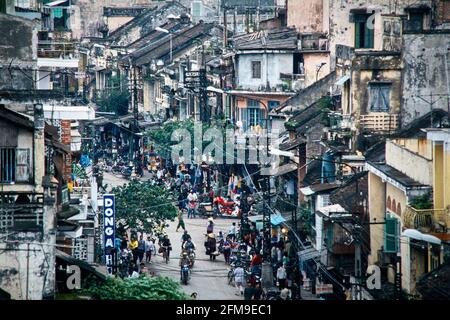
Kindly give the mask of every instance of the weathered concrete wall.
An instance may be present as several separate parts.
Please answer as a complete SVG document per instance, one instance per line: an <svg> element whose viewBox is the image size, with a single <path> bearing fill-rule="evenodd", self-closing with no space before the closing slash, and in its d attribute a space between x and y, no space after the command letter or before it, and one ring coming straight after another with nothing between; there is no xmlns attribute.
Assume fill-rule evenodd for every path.
<svg viewBox="0 0 450 320"><path fill-rule="evenodd" d="M330 35L330 43L332 70L334 70L335 58L334 60L336 45L340 44L354 47L355 39L355 28L353 23L350 18L352 9L357 9L364 13L374 14L374 48L371 50L382 50L384 45L388 43L395 44L395 41L386 41L387 34L385 34L384 23L386 21L392 22L393 19L398 21L398 17L394 19L391 15L405 14L405 8L411 5L411 1L407 0L390 1L382 0L357 0L345 1L323 0L328 3L329 11L329 26L328 30ZM420 4L427 4L431 6L432 0L423 0ZM389 38L394 35L392 33Z"/></svg>
<svg viewBox="0 0 450 320"><path fill-rule="evenodd" d="M321 98L329 93L330 89L334 84L336 80L336 75L334 71L317 82L301 91L296 95L285 102L285 105L293 108L291 109L299 110L303 109L311 105Z"/></svg>
<svg viewBox="0 0 450 320"><path fill-rule="evenodd" d="M298 32L306 33L311 32L320 32L324 31L323 26L323 22L324 18L323 14L324 5L323 0L305 0L301 1L295 0L287 0L287 22L288 26L295 26Z"/></svg>
<svg viewBox="0 0 450 320"><path fill-rule="evenodd" d="M46 297L53 297L55 288L55 248L56 240L55 235L48 235L42 238L40 233L26 232L21 232L12 237L8 237L7 243L4 241L0 242L0 249L2 253L0 256L0 288L11 294L11 298L17 300L41 300ZM46 210L46 217L53 220L55 215L52 210Z"/></svg>
<svg viewBox="0 0 450 320"><path fill-rule="evenodd" d="M375 221L379 222L384 221L386 205L385 204L386 195L385 191L386 187L386 183L382 182L381 178L370 172L369 171L368 193L369 197L368 206L369 218L371 222ZM371 251L367 261L369 265L375 264L378 260L378 250L380 250L383 245L384 233L384 228L380 228L380 225L370 225L370 245Z"/></svg>
<svg viewBox="0 0 450 320"><path fill-rule="evenodd" d="M73 0L72 3L75 8L74 10L79 10L79 25L73 29L77 36L81 37L98 36L102 35L98 32L98 28L102 22L103 11L103 7L108 6L106 7L143 6L148 6L154 4L154 2L150 0L137 0L127 1L125 4L123 0Z"/></svg>
<svg viewBox="0 0 450 320"><path fill-rule="evenodd" d="M401 70L402 64L399 55L377 56L368 54L357 56L352 62L352 70L353 70L351 79L352 87L352 99L351 103L352 107L352 114L358 118L362 114L367 114L371 112L368 107L369 103L369 83L373 81L376 82L383 81L391 83L390 104L390 113L398 114L400 112L401 96Z"/></svg>
<svg viewBox="0 0 450 320"><path fill-rule="evenodd" d="M386 141L386 163L407 175L413 179L423 184L432 185L433 181L432 161L425 158L401 146L396 144L392 141Z"/></svg>
<svg viewBox="0 0 450 320"><path fill-rule="evenodd" d="M442 96L438 98L438 95L445 95L449 94L449 72L448 49L450 46L450 33L405 34L403 35L404 43L404 49L402 57L404 61L403 80L403 105L401 121L403 127L415 119L431 111L431 99L434 99L432 109L439 109L448 110L448 99ZM436 95L432 98L431 95Z"/></svg>
<svg viewBox="0 0 450 320"><path fill-rule="evenodd" d="M236 84L239 88L253 90L258 90L259 87L268 85L272 88L281 85L285 82L280 79L280 73L293 73L293 57L292 53L262 54L239 54L236 65L237 75L237 79ZM252 61L261 61L261 78L259 79L252 78Z"/></svg>
<svg viewBox="0 0 450 320"><path fill-rule="evenodd" d="M133 19L133 17L108 17L107 23L109 31L110 32L112 32L121 26L125 24Z"/></svg>
<svg viewBox="0 0 450 320"><path fill-rule="evenodd" d="M393 140L396 145L402 146L406 148L414 153L418 154L427 159L432 160L433 158L432 142L428 140L425 138L417 138L413 139L403 138L398 138Z"/></svg>
<svg viewBox="0 0 450 320"><path fill-rule="evenodd" d="M33 69L37 68L37 24L24 18L4 14L0 14L0 90L28 90L33 88Z"/></svg>
<svg viewBox="0 0 450 320"><path fill-rule="evenodd" d="M318 80L323 78L330 73L330 62L329 60L330 56L328 52L320 53L315 52L315 53L303 53L305 72L305 80L304 84L306 88L311 85ZM327 63L319 69L319 73L317 73L317 66L323 63Z"/></svg>

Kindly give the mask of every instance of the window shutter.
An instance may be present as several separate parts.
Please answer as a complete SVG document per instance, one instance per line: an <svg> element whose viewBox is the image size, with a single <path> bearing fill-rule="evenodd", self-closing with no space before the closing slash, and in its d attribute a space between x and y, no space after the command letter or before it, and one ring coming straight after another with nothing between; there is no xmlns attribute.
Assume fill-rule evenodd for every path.
<svg viewBox="0 0 450 320"><path fill-rule="evenodd" d="M364 47L367 48L373 48L374 46L374 29L372 28L368 28L367 21L365 24L365 32ZM374 21L373 22L374 24Z"/></svg>
<svg viewBox="0 0 450 320"><path fill-rule="evenodd" d="M360 37L360 25L362 25L358 22L356 22L355 25L355 47L356 49L361 48Z"/></svg>
<svg viewBox="0 0 450 320"><path fill-rule="evenodd" d="M18 148L17 150L16 148L16 181L19 182L29 182L30 178L30 150L28 149L22 149Z"/></svg>
<svg viewBox="0 0 450 320"><path fill-rule="evenodd" d="M388 253L397 253L399 249L398 246L399 228L399 224L397 219L392 217L386 216L385 232L384 251Z"/></svg>

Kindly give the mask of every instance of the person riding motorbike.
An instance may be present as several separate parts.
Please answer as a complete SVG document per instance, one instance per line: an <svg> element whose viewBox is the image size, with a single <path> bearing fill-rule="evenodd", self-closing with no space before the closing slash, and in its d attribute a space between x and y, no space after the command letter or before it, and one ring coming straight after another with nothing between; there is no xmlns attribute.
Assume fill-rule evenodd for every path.
<svg viewBox="0 0 450 320"><path fill-rule="evenodd" d="M181 248L183 248L185 243L186 243L189 238L191 238L191 236L189 235L187 230L185 230L181 238L182 243Z"/></svg>
<svg viewBox="0 0 450 320"><path fill-rule="evenodd" d="M160 247L161 245L160 249L162 249L162 252L160 253L164 253L164 251L166 252L168 257L170 256L170 252L172 248L171 245L170 238L169 240L168 235L165 235L161 242Z"/></svg>
<svg viewBox="0 0 450 320"><path fill-rule="evenodd" d="M183 253L186 252L188 255L189 260L190 258L190 267L192 268L194 264L195 260L195 251L196 247L191 238L189 237L182 247Z"/></svg>

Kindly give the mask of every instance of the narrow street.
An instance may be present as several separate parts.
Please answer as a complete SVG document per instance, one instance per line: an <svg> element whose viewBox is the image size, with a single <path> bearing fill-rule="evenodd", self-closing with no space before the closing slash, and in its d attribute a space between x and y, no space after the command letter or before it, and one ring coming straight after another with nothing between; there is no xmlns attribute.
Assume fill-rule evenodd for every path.
<svg viewBox="0 0 450 320"><path fill-rule="evenodd" d="M227 275L228 271L224 261L223 255L218 256L215 262L211 262L205 252L204 243L207 223L207 219L201 218L188 219L185 216L185 220L186 229L191 236L193 241L196 246L196 259L188 285L182 285L182 289L186 294L190 295L196 291L198 300L230 300L243 299L235 287L228 285L227 280ZM152 257L152 264L146 264L149 271L158 275L170 277L176 281L180 281L180 274L179 259L181 251L181 237L184 231L180 228L176 233L177 220L168 223L170 227L166 229L174 251L171 252L171 258L168 264L165 263L160 253ZM106 191L110 191L112 187L122 185L129 181L117 175L105 172L104 175L104 184L108 186ZM233 221L238 221L235 219L216 219L214 231L216 234L220 231L226 233L229 227Z"/></svg>
<svg viewBox="0 0 450 320"><path fill-rule="evenodd" d="M189 295L195 292L198 294L197 299L206 300L235 300L241 298L237 289L227 284L227 267L224 262L223 255L218 256L215 262L211 262L205 252L204 245L207 221L206 219L200 218L189 219L185 218L186 229L191 236L196 247L196 259L188 285L182 285L183 290ZM171 258L168 264L163 261L162 256L158 254L151 265L147 265L150 271L154 271L157 275L168 276L176 281L180 281L180 274L179 259L181 251L181 238L183 231L181 228L176 232L177 221L169 222L170 226L167 230L173 249L171 253ZM234 220L230 219L216 219L214 232L217 234L219 230L225 232Z"/></svg>

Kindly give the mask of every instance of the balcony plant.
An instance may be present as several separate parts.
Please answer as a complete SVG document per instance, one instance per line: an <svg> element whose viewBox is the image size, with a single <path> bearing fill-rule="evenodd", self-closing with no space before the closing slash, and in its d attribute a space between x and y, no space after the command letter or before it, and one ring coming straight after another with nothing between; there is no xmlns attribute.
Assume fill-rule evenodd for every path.
<svg viewBox="0 0 450 320"><path fill-rule="evenodd" d="M410 206L414 208L415 209L420 210L433 209L433 203L431 195L432 194L428 192L420 196L414 197L410 202Z"/></svg>

